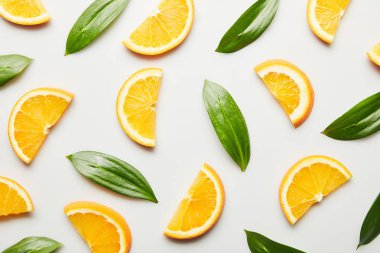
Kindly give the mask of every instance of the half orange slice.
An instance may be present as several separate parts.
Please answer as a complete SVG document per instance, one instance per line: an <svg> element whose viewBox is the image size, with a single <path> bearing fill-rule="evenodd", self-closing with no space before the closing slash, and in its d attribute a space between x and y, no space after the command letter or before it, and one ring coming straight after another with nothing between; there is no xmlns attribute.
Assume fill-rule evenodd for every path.
<svg viewBox="0 0 380 253"><path fill-rule="evenodd" d="M92 253L126 253L130 250L132 239L130 230L124 218L118 213L112 209L96 203L82 201L80 202L75 202L70 204L65 207L64 211L77 231L86 242L91 250Z"/></svg>
<svg viewBox="0 0 380 253"><path fill-rule="evenodd" d="M14 106L9 119L8 128L8 134L12 148L20 159L27 164L32 162L49 133L50 129L57 123L73 99L73 95L63 90L51 88L40 88L28 92L19 99Z"/></svg>
<svg viewBox="0 0 380 253"><path fill-rule="evenodd" d="M280 104L292 123L296 128L302 124L309 116L312 110L314 103L314 92L311 84L305 73L292 63L282 60L270 60L255 66L255 71L263 81L271 93L277 100Z"/></svg>
<svg viewBox="0 0 380 253"><path fill-rule="evenodd" d="M161 81L163 73L162 69L154 68L149 68L138 71L128 78L119 91L116 104L116 111L119 122L126 134L134 141L144 146L153 147L156 145L156 109Z"/></svg>
<svg viewBox="0 0 380 253"><path fill-rule="evenodd" d="M205 164L194 181L185 198L182 200L173 217L166 229L164 233L167 236L176 239L189 239L201 236L212 228L218 220L223 210L225 198L224 188L221 180L215 171L214 171L209 165Z"/></svg>
<svg viewBox="0 0 380 253"><path fill-rule="evenodd" d="M309 25L315 35L325 42L331 44L333 41L341 20L350 2L350 0L309 0L307 10L307 16Z"/></svg>
<svg viewBox="0 0 380 253"><path fill-rule="evenodd" d="M183 42L190 32L193 23L194 15L194 11L193 0L162 0L155 12L143 21L127 39L123 43L128 49L137 53L145 55L156 55L164 53L176 47Z"/></svg>
<svg viewBox="0 0 380 253"><path fill-rule="evenodd" d="M20 185L16 182L8 178L4 177L0 177L0 216L4 216L25 213L34 211L34 207L31 199L27 191Z"/></svg>
<svg viewBox="0 0 380 253"><path fill-rule="evenodd" d="M40 0L0 0L0 16L9 21L16 24L25 25L36 25L44 23L50 20L50 17Z"/></svg>
<svg viewBox="0 0 380 253"><path fill-rule="evenodd" d="M367 54L371 61L375 64L380 67L380 43L377 43Z"/></svg>
<svg viewBox="0 0 380 253"><path fill-rule="evenodd" d="M324 156L310 156L301 160L291 167L283 179L280 189L280 201L282 209L286 216L289 222L293 225L315 204L320 202L327 196L346 182L353 176L342 163L332 158Z"/></svg>

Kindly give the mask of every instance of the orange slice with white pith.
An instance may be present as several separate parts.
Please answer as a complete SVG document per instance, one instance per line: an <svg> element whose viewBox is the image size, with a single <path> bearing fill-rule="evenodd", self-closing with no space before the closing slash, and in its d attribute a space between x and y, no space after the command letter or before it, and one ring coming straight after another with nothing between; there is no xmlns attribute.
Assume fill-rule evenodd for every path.
<svg viewBox="0 0 380 253"><path fill-rule="evenodd" d="M270 60L256 66L255 70L258 75L263 81L271 93L278 101L288 116L294 127L300 126L309 116L312 110L314 103L314 92L311 84L305 73L292 63L282 60Z"/></svg>
<svg viewBox="0 0 380 253"><path fill-rule="evenodd" d="M128 225L123 217L118 213L112 209L103 205L92 202L81 201L79 202L75 202L68 205L63 210L73 225L91 250L92 253L128 253L131 247L132 241L131 233Z"/></svg>
<svg viewBox="0 0 380 253"><path fill-rule="evenodd" d="M323 199L350 179L352 175L342 163L332 158L318 155L304 158L291 167L283 179L280 189L280 203L285 216L292 225L296 223L299 219L303 217L310 208L317 203L320 203Z"/></svg>
<svg viewBox="0 0 380 253"><path fill-rule="evenodd" d="M309 25L315 35L325 42L331 44L333 41L341 20L344 14L346 9L350 3L350 0L309 0L307 10L307 17Z"/></svg>
<svg viewBox="0 0 380 253"><path fill-rule="evenodd" d="M116 111L119 122L123 129L130 138L141 145L149 147L154 147L156 143L156 134L155 130L156 126L156 106L163 73L162 69L156 68L146 68L138 71L128 78L119 91L116 104Z"/></svg>
<svg viewBox="0 0 380 253"><path fill-rule="evenodd" d="M0 0L0 16L9 21L16 24L23 25L36 25L44 23L49 21L50 17L40 0Z"/></svg>
<svg viewBox="0 0 380 253"><path fill-rule="evenodd" d="M216 223L220 217L223 210L225 198L224 188L221 180L215 171L208 165L205 163L187 193L186 197L182 200L164 233L168 237L176 239L189 239L201 236L212 228Z"/></svg>
<svg viewBox="0 0 380 253"><path fill-rule="evenodd" d="M51 129L59 120L70 104L74 96L70 93L63 90L51 88L40 88L28 92L19 99L14 106L9 119L8 128L8 134L12 148L20 159L27 164L31 163L37 154L49 133Z"/></svg>
<svg viewBox="0 0 380 253"><path fill-rule="evenodd" d="M32 201L27 191L20 185L16 182L8 178L4 177L0 177L0 216L14 215L23 213L32 212L34 208Z"/></svg>
<svg viewBox="0 0 380 253"><path fill-rule="evenodd" d="M377 43L367 54L371 61L375 64L380 67L380 43Z"/></svg>
<svg viewBox="0 0 380 253"><path fill-rule="evenodd" d="M166 52L176 47L183 42L190 32L194 18L194 7L193 0L162 0L154 13L145 19L132 33L123 43L128 49L137 53L145 55L158 55Z"/></svg>

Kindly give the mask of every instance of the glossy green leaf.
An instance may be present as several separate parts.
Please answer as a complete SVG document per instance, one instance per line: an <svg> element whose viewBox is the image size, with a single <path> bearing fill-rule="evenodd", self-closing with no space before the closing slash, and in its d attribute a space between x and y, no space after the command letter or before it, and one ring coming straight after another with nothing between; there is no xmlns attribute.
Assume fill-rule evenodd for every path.
<svg viewBox="0 0 380 253"><path fill-rule="evenodd" d="M296 249L276 242L271 240L268 238L258 233L245 230L245 231L247 238L248 245L252 253L306 253L304 252Z"/></svg>
<svg viewBox="0 0 380 253"><path fill-rule="evenodd" d="M250 159L250 140L248 131L245 120L239 108L230 94L224 88L217 84L207 80L205 80L203 92L203 100L216 133L223 146L232 158L240 167L242 171L245 171Z"/></svg>
<svg viewBox="0 0 380 253"><path fill-rule="evenodd" d="M340 117L327 127L322 133L331 138L338 140L355 140L367 137L380 130L380 92L373 95L362 101Z"/></svg>
<svg viewBox="0 0 380 253"><path fill-rule="evenodd" d="M90 180L110 190L130 197L148 200L156 203L158 202L149 184L143 175L135 168L131 165L115 157L103 153L91 151L82 151L66 156L77 170L77 171Z"/></svg>
<svg viewBox="0 0 380 253"><path fill-rule="evenodd" d="M380 194L379 194L367 214L362 225L362 226L360 234L360 242L359 240L358 248L361 246L366 245L373 241L380 233Z"/></svg>
<svg viewBox="0 0 380 253"><path fill-rule="evenodd" d="M6 83L20 74L21 74L32 61L33 60L29 58L21 55L11 54L13 55L0 55L0 86L2 86L6 84Z"/></svg>
<svg viewBox="0 0 380 253"><path fill-rule="evenodd" d="M116 19L122 12L126 7L129 1L130 0L95 0L81 15L72 28L68 36L66 43L66 55L78 52L87 46L93 41Z"/></svg>
<svg viewBox="0 0 380 253"><path fill-rule="evenodd" d="M4 253L49 253L54 251L62 246L62 244L54 240L44 237L27 237L10 247L3 251L1 252Z"/></svg>
<svg viewBox="0 0 380 253"><path fill-rule="evenodd" d="M226 33L221 40L216 51L223 53L230 53L235 52L247 46L259 38L265 31L269 26L274 18L278 8L279 4L279 0L257 0L251 7L245 11Z"/></svg>

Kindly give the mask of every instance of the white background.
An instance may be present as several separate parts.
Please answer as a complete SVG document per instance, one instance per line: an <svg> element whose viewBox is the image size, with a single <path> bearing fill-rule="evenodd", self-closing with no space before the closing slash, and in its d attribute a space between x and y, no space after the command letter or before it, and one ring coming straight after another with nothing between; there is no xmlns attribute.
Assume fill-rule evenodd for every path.
<svg viewBox="0 0 380 253"><path fill-rule="evenodd" d="M71 26L92 0L45 0L44 4L53 19L48 24L32 28L17 26L0 19L0 54L18 53L35 59L23 75L0 89L0 175L12 178L24 186L30 193L35 205L35 212L30 215L0 219L0 251L27 236L48 236L66 244L59 252L66 253L90 252L63 212L65 204L79 200L95 201L110 206L122 214L129 224L133 235L132 252L142 253L159 252L168 253L249 252L243 229L257 231L275 240L310 253L346 253L355 252L363 219L379 192L380 171L379 164L380 135L376 134L362 141L340 142L328 138L319 133L331 122L358 102L380 90L380 70L367 59L366 51L380 40L379 19L380 2L372 0L352 1L340 27L334 45L327 46L316 38L309 29L306 19L306 0L282 0L275 21L261 38L246 48L233 54L221 54L213 52L222 36L233 23L254 2L245 0L195 0L195 22L189 37L179 48L161 57L142 57L128 51L121 43L145 17L153 11L160 0L132 1L116 22L97 40L82 52L64 57L66 38ZM44 86L62 88L76 94L73 104L52 132L33 163L29 166L24 165L14 154L7 137L7 122L11 109L19 97L31 89ZM353 175L353 179L315 207L294 227L289 225L283 214L278 201L278 189L285 172L299 159L312 154L322 154L336 158L346 165ZM194 179L204 161L215 167L224 182L226 193L226 205L220 220L212 231L199 239L187 242L179 242L167 239L162 233L181 199ZM158 104L157 133L157 148L148 150L134 143L124 134L116 118L115 102L118 91L125 80L135 71L147 67L160 67L164 69L164 77ZM78 174L64 156L80 150L96 150L114 155L134 165L145 175L158 197L159 204L136 200L115 194L93 184ZM296 64L307 73L315 89L315 106L309 119L298 129L294 129L279 106L253 71L253 66L272 58L286 59ZM246 172L242 173L223 149L212 127L202 101L203 82L206 78L221 84L232 94L245 116L251 137L252 157ZM377 253L380 248L380 237L371 244L360 249L359 253Z"/></svg>

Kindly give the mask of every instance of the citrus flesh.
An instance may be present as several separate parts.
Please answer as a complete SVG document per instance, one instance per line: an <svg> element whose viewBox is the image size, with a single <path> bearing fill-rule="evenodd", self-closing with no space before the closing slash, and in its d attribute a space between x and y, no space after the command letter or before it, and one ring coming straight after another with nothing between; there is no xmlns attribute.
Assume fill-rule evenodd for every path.
<svg viewBox="0 0 380 253"><path fill-rule="evenodd" d="M198 237L210 230L217 222L223 210L225 197L223 185L219 177L213 169L209 165L205 164L194 181L188 192L186 197L182 200L164 233L167 236L176 239L189 239Z"/></svg>
<svg viewBox="0 0 380 253"><path fill-rule="evenodd" d="M164 53L176 47L184 41L191 29L194 17L194 13L193 0L162 0L154 13L145 19L132 33L123 43L130 50L145 55L156 55Z"/></svg>
<svg viewBox="0 0 380 253"><path fill-rule="evenodd" d="M327 43L332 43L340 23L341 19L344 14L346 9L350 3L350 0L309 0L308 5L308 9L307 13L308 21L309 25L316 36Z"/></svg>
<svg viewBox="0 0 380 253"><path fill-rule="evenodd" d="M5 216L31 212L34 210L34 207L31 199L27 191L20 185L16 182L8 178L4 177L0 177L0 216Z"/></svg>
<svg viewBox="0 0 380 253"><path fill-rule="evenodd" d="M40 88L31 91L22 96L16 103L10 115L8 127L8 134L12 148L13 148L17 156L23 161L28 164L32 162L45 140L50 130L58 121L68 107L73 97L73 95L65 91L51 88Z"/></svg>
<svg viewBox="0 0 380 253"><path fill-rule="evenodd" d="M130 230L124 218L118 213L112 209L96 203L81 201L72 203L66 206L64 210L65 213L68 217L75 228L89 247L93 253L126 253L130 250L132 239Z"/></svg>
<svg viewBox="0 0 380 253"><path fill-rule="evenodd" d="M314 103L314 93L313 88L308 78L305 73L292 63L282 60L270 60L256 66L255 70L266 86L279 103L288 116L294 127L300 126L309 116L312 110Z"/></svg>
<svg viewBox="0 0 380 253"><path fill-rule="evenodd" d="M49 21L50 17L40 0L0 0L0 16L9 21L16 24L25 25L36 25L44 23Z"/></svg>
<svg viewBox="0 0 380 253"><path fill-rule="evenodd" d="M135 73L124 83L119 92L116 104L117 115L120 124L128 136L136 142L144 146L150 147L154 147L156 143L156 106L158 99L159 91L163 74L162 69L154 68L150 68L146 69L143 69Z"/></svg>
<svg viewBox="0 0 380 253"><path fill-rule="evenodd" d="M283 180L280 189L280 202L284 213L289 222L293 225L302 217L306 214L309 209L315 204L320 202L327 196L343 184L349 180L352 176L345 166L338 161L332 158L324 156L312 156L302 159L297 163L288 171Z"/></svg>

